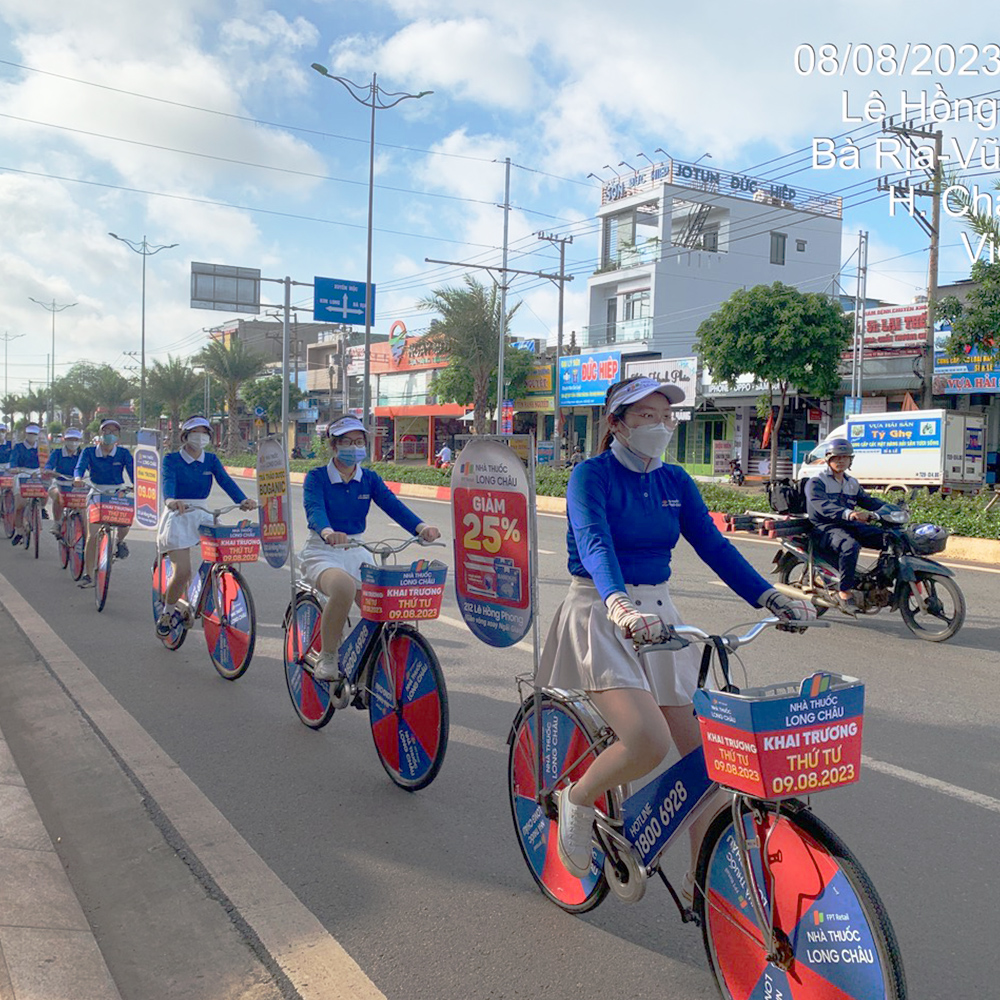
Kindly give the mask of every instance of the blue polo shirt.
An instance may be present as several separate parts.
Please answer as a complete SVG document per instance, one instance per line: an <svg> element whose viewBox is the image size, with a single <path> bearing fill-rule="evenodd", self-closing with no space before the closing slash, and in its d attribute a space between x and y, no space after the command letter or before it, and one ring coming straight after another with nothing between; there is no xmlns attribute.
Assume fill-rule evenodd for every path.
<svg viewBox="0 0 1000 1000"><path fill-rule="evenodd" d="M665 464L648 473L640 473L624 467L608 450L578 465L572 472L567 490L569 572L573 575L592 579L603 600L616 591L625 591L625 584L654 585L669 580L671 554L682 534L699 556L726 584L751 605L758 606L759 597L771 586L715 527L700 492L691 477L678 466Z"/></svg>
<svg viewBox="0 0 1000 1000"><path fill-rule="evenodd" d="M9 464L13 445L8 441L0 444L0 465Z"/></svg>
<svg viewBox="0 0 1000 1000"><path fill-rule="evenodd" d="M10 465L17 468L38 469L40 466L38 450L37 446L33 448L28 448L24 442L18 442L12 449L10 460Z"/></svg>
<svg viewBox="0 0 1000 1000"><path fill-rule="evenodd" d="M77 463L74 474L76 478L83 479L89 472L91 482L98 486L120 486L124 484L124 472L128 474L130 483L134 483L133 457L129 450L117 444L109 455L98 454L98 446L90 446L84 449Z"/></svg>
<svg viewBox="0 0 1000 1000"><path fill-rule="evenodd" d="M45 468L49 470L53 470L63 476L69 477L73 477L76 469L79 458L79 451L72 454L65 453L63 448L52 450L47 461Z"/></svg>
<svg viewBox="0 0 1000 1000"><path fill-rule="evenodd" d="M228 474L215 453L204 452L196 460L182 450L164 455L162 462L162 487L164 499L202 500L208 497L215 479L233 502L240 503L248 498Z"/></svg>
<svg viewBox="0 0 1000 1000"><path fill-rule="evenodd" d="M309 528L319 534L328 528L351 535L361 535L365 531L367 516L372 502L410 533L415 534L421 519L401 502L388 488L379 475L370 469L356 466L353 478L345 484L336 468L332 464L309 470L304 481L303 500Z"/></svg>

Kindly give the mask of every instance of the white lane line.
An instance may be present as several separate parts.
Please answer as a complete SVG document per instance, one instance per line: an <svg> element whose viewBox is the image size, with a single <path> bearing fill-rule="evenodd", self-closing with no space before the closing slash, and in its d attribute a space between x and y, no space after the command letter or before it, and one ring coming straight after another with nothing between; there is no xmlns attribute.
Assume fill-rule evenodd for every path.
<svg viewBox="0 0 1000 1000"><path fill-rule="evenodd" d="M864 767L913 783L921 787L941 793L982 808L1000 813L1000 800L987 795L963 788L917 772L862 755L862 763Z"/></svg>
<svg viewBox="0 0 1000 1000"><path fill-rule="evenodd" d="M0 599L27 638L86 715L145 787L212 878L247 922L303 1000L387 1000L339 943L270 868L182 770L119 703L4 576L0 575Z"/></svg>

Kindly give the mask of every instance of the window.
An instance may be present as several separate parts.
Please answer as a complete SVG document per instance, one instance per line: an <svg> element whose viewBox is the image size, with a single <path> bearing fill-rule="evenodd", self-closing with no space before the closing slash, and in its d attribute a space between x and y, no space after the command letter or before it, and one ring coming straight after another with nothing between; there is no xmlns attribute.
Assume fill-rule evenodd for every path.
<svg viewBox="0 0 1000 1000"><path fill-rule="evenodd" d="M796 252L803 252L806 250L807 242L805 239L796 239Z"/></svg>
<svg viewBox="0 0 1000 1000"><path fill-rule="evenodd" d="M643 318L649 316L650 296L649 289L625 293L623 297L623 317L625 321Z"/></svg>
<svg viewBox="0 0 1000 1000"><path fill-rule="evenodd" d="M706 227L702 236L702 248L704 251L717 253L719 249L719 227L717 225L711 228Z"/></svg>
<svg viewBox="0 0 1000 1000"><path fill-rule="evenodd" d="M785 261L787 234L775 232L771 232L770 237L770 263L777 265L784 265Z"/></svg>
<svg viewBox="0 0 1000 1000"><path fill-rule="evenodd" d="M607 318L605 343L610 344L615 343L617 338L617 297L613 297L607 300Z"/></svg>

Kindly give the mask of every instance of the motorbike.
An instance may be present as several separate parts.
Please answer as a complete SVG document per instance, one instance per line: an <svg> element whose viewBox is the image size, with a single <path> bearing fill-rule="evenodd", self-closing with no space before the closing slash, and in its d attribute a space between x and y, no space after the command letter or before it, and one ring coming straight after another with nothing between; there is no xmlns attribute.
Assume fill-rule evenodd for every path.
<svg viewBox="0 0 1000 1000"><path fill-rule="evenodd" d="M742 486L745 480L745 476L739 461L730 461L730 483L737 486Z"/></svg>
<svg viewBox="0 0 1000 1000"><path fill-rule="evenodd" d="M865 570L859 566L854 594L859 614L874 614L886 609L899 612L908 628L920 639L935 642L945 641L955 635L964 623L966 611L965 599L952 571L929 557L944 550L948 531L933 524L910 525L908 511L887 505L874 512L876 521L884 530L883 546L875 563ZM811 523L806 518L791 518L780 522L777 532L781 546L775 557L772 572L778 575L777 589L791 596L810 601L821 616L831 608L842 609L839 597L839 571L836 560L814 540Z"/></svg>

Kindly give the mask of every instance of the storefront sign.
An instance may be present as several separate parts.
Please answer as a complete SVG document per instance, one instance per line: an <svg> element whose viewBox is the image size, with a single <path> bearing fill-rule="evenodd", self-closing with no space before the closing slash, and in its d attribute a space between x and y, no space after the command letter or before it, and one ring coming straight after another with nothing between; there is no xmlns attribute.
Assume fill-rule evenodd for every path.
<svg viewBox="0 0 1000 1000"><path fill-rule="evenodd" d="M713 454L713 475L718 476L728 475L730 471L729 463L733 456L733 442L716 440L712 442Z"/></svg>
<svg viewBox="0 0 1000 1000"><path fill-rule="evenodd" d="M528 477L524 465L507 445L497 441L472 438L463 448L455 462L451 477L453 522L455 542L455 580L457 600L463 617L473 634L491 646L508 647L519 641L528 631L532 618L530 583L528 505L529 491Z"/></svg>
<svg viewBox="0 0 1000 1000"><path fill-rule="evenodd" d="M697 357L692 357L644 361L631 361L625 363L625 376L642 375L673 384L683 389L685 396L682 402L674 404L675 408L694 408L696 404L697 370Z"/></svg>
<svg viewBox="0 0 1000 1000"><path fill-rule="evenodd" d="M560 405L564 407L581 406L603 406L608 387L622 378L621 351L607 351L560 358Z"/></svg>
<svg viewBox="0 0 1000 1000"><path fill-rule="evenodd" d="M550 413L554 411L554 397L550 395L548 396L538 396L526 397L515 400L513 406L515 412L521 412Z"/></svg>
<svg viewBox="0 0 1000 1000"><path fill-rule="evenodd" d="M290 545L288 519L288 484L286 470L285 448L277 439L268 439L260 443L258 450L256 474L258 493L261 547L265 559L273 568L281 568L288 560Z"/></svg>
<svg viewBox="0 0 1000 1000"><path fill-rule="evenodd" d="M553 391L553 364L537 364L532 367L527 376L526 381L525 396L542 395L551 395Z"/></svg>
<svg viewBox="0 0 1000 1000"><path fill-rule="evenodd" d="M149 429L140 429L137 436L137 445L134 456L134 464L135 526L156 530L159 521L160 505L160 475L159 432Z"/></svg>
<svg viewBox="0 0 1000 1000"><path fill-rule="evenodd" d="M933 390L935 394L1000 393L1000 351L972 353L959 355L949 355L943 349L952 332L949 323L937 323L935 330L935 345Z"/></svg>
<svg viewBox="0 0 1000 1000"><path fill-rule="evenodd" d="M920 355L927 340L925 302L865 310L864 354L865 358L912 356ZM841 355L846 361L852 358L852 348L848 347Z"/></svg>
<svg viewBox="0 0 1000 1000"><path fill-rule="evenodd" d="M899 417L855 422L848 425L849 438L855 450L872 450L887 454L918 448L941 448L941 418L907 418Z"/></svg>

